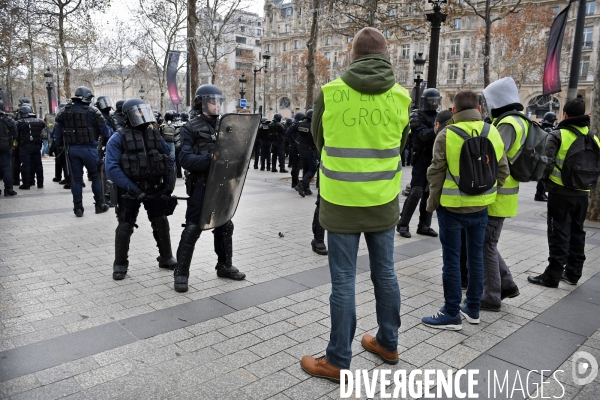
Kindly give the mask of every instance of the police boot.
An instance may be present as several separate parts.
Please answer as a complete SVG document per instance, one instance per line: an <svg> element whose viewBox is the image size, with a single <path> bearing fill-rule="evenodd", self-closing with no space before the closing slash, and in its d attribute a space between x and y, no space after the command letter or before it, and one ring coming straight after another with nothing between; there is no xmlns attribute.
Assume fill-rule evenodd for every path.
<svg viewBox="0 0 600 400"><path fill-rule="evenodd" d="M324 243L325 242L317 242L314 238L311 242L312 251L320 255L327 255L328 251Z"/></svg>
<svg viewBox="0 0 600 400"><path fill-rule="evenodd" d="M196 224L187 224L182 233L177 253L177 264L174 273L174 289L178 292L186 292L188 289L188 284L189 270L195 246L201 232L200 226Z"/></svg>
<svg viewBox="0 0 600 400"><path fill-rule="evenodd" d="M234 224L230 221L223 226L218 228L213 231L214 237L214 243L215 251L218 256L218 262L215 268L217 272L217 277L226 278L234 280L244 280L246 275L232 265L232 237Z"/></svg>
<svg viewBox="0 0 600 400"><path fill-rule="evenodd" d="M437 237L439 235L438 234L435 230L430 227L432 220L432 213L428 212L425 212L425 215L420 216L417 230L417 234L433 237Z"/></svg>
<svg viewBox="0 0 600 400"><path fill-rule="evenodd" d="M30 185L23 184L19 186L19 189L26 190L30 190Z"/></svg>
<svg viewBox="0 0 600 400"><path fill-rule="evenodd" d="M95 203L95 213L98 214L103 213L109 210L109 205L104 202L99 202Z"/></svg>
<svg viewBox="0 0 600 400"><path fill-rule="evenodd" d="M305 195L304 189L304 185L302 181L299 181L295 188L294 189L298 192L301 197L305 197L306 193Z"/></svg>
<svg viewBox="0 0 600 400"><path fill-rule="evenodd" d="M128 269L128 253L131 236L135 225L133 223L125 222L120 222L115 232L115 259L113 265L113 280L120 280L124 279Z"/></svg>
<svg viewBox="0 0 600 400"><path fill-rule="evenodd" d="M78 217L82 217L84 212L84 209L82 203L76 203L74 204L74 208L73 210L76 216Z"/></svg>
<svg viewBox="0 0 600 400"><path fill-rule="evenodd" d="M160 255L157 259L160 268L170 269L174 269L177 264L177 260L173 257L172 252L170 238L170 229L168 220L166 216L159 216L150 220L155 240L156 240Z"/></svg>
<svg viewBox="0 0 600 400"><path fill-rule="evenodd" d="M416 186L410 190L411 191L408 197L404 203L402 211L400 220L397 226L397 230L401 236L406 238L410 238L411 236L409 229L409 224L413 214L417 207L422 196L423 191L422 187Z"/></svg>
<svg viewBox="0 0 600 400"><path fill-rule="evenodd" d="M5 189L4 194L5 198L6 197L17 195L17 192L15 191L11 188L12 189Z"/></svg>

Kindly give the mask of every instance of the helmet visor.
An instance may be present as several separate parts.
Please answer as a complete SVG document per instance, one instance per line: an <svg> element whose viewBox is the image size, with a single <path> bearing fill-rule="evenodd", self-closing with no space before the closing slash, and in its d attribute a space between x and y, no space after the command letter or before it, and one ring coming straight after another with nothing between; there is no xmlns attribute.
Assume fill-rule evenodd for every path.
<svg viewBox="0 0 600 400"><path fill-rule="evenodd" d="M216 94L212 94L210 95L206 95L202 96L202 113L213 116L218 116L226 113L226 100L225 96Z"/></svg>
<svg viewBox="0 0 600 400"><path fill-rule="evenodd" d="M101 110L103 110L107 108L113 108L113 103L110 97L105 97L107 96L98 98L97 102L98 104L98 108Z"/></svg>
<svg viewBox="0 0 600 400"><path fill-rule="evenodd" d="M139 104L132 107L125 111L127 115L130 124L134 127L147 123L156 122L155 117L151 108L148 104Z"/></svg>
<svg viewBox="0 0 600 400"><path fill-rule="evenodd" d="M422 98L421 100L422 110L425 111L440 111L442 98L440 97L430 97L426 98Z"/></svg>

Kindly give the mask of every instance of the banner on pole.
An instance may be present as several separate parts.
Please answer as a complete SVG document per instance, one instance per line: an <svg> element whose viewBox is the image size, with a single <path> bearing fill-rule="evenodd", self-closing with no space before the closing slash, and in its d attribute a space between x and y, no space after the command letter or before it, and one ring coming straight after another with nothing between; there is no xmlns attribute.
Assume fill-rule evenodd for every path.
<svg viewBox="0 0 600 400"><path fill-rule="evenodd" d="M543 95L547 95L559 92L561 91L560 78L560 58L563 39L569 10L573 0L570 0L567 6L556 16L550 29L547 50L547 56L544 69L543 80Z"/></svg>
<svg viewBox="0 0 600 400"><path fill-rule="evenodd" d="M172 102L176 105L181 104L180 98L178 94L177 85L177 72L180 52L175 51L171 51L168 56L167 75L167 83L169 95Z"/></svg>

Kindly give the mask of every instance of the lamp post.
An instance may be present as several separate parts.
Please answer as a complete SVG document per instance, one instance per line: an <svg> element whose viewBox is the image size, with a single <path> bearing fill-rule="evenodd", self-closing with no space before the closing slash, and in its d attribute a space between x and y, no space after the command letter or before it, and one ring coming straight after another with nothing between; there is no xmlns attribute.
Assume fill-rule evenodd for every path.
<svg viewBox="0 0 600 400"><path fill-rule="evenodd" d="M39 113L39 117L40 119L43 118L42 100L40 98L38 101Z"/></svg>
<svg viewBox="0 0 600 400"><path fill-rule="evenodd" d="M44 78L46 86L48 98L48 109L49 114L54 114L54 111L52 105L52 91L54 83L53 82L53 75L50 70L50 67L46 67L46 71L44 74Z"/></svg>
<svg viewBox="0 0 600 400"><path fill-rule="evenodd" d="M254 84L253 99L253 113L256 113L257 104L256 103L256 76L257 72L259 72L264 69L264 73L267 74L268 62L269 58L270 60L270 55L268 50L261 55L264 61L264 65L258 68L255 67L253 70L254 76L254 81L253 86ZM265 111L265 86L266 88L265 80L263 80L263 114Z"/></svg>
<svg viewBox="0 0 600 400"><path fill-rule="evenodd" d="M242 75L240 79L239 78L240 88L240 99L245 99L246 90L245 92L247 80L244 73L242 73Z"/></svg>
<svg viewBox="0 0 600 400"><path fill-rule="evenodd" d="M437 84L437 75L440 31L442 22L445 22L447 15L441 12L441 5L447 3L447 0L429 0L427 1L433 5L433 13L426 14L426 18L431 24L431 39L428 58L430 63L428 71L427 86L429 88L435 88Z"/></svg>
<svg viewBox="0 0 600 400"><path fill-rule="evenodd" d="M423 55L423 53L418 53L418 55L414 57L413 64L414 62L414 72L416 76L414 80L415 84L415 96L414 100L413 109L419 109L420 90L423 80L421 77L424 71L424 66L426 62L426 58Z"/></svg>
<svg viewBox="0 0 600 400"><path fill-rule="evenodd" d="M139 92L140 99L143 100L144 100L144 93L146 92L143 87L143 84L141 84L141 86L138 92Z"/></svg>

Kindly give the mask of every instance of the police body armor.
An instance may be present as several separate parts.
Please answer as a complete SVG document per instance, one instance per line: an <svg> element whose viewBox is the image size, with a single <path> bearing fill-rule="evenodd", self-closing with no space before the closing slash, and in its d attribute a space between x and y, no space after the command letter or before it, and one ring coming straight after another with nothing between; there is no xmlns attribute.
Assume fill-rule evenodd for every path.
<svg viewBox="0 0 600 400"><path fill-rule="evenodd" d="M123 149L120 164L123 171L127 177L136 183L145 182L151 185L158 185L166 175L170 155L162 153L162 144L160 132L149 127L144 131L128 128L122 128L120 131Z"/></svg>
<svg viewBox="0 0 600 400"><path fill-rule="evenodd" d="M260 124L258 131L258 138L261 140L269 140L269 134L270 130L269 123L262 123L264 124Z"/></svg>
<svg viewBox="0 0 600 400"><path fill-rule="evenodd" d="M45 123L40 119L33 117L29 117L24 119L20 120L20 124L21 123L27 124L29 128L29 132L20 132L19 142L23 145L32 144L37 144L41 143L43 131Z"/></svg>
<svg viewBox="0 0 600 400"><path fill-rule="evenodd" d="M428 159L432 159L433 148L434 140L430 141L422 141L418 136L416 130L417 127L423 125L429 129L434 129L434 124L435 118L437 113L430 114L426 112L422 111L418 111L418 126L416 123L415 125L411 124L411 129L413 133L412 137L413 149L415 153L419 153Z"/></svg>
<svg viewBox="0 0 600 400"><path fill-rule="evenodd" d="M274 141L280 141L282 140L280 132L284 129L281 123L279 122L275 122L275 121L270 124L269 129L269 140Z"/></svg>
<svg viewBox="0 0 600 400"><path fill-rule="evenodd" d="M100 113L95 107L84 105L80 108L73 108L71 104L67 104L61 114L63 123L63 132L64 142L67 144L90 144L96 141L98 136L97 129L94 123L88 120L88 111Z"/></svg>
<svg viewBox="0 0 600 400"><path fill-rule="evenodd" d="M311 120L304 120L299 123L297 128L298 134L296 140L298 144L298 149L314 149L315 147L313 138L311 132Z"/></svg>

